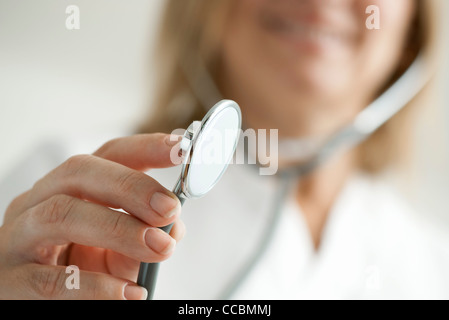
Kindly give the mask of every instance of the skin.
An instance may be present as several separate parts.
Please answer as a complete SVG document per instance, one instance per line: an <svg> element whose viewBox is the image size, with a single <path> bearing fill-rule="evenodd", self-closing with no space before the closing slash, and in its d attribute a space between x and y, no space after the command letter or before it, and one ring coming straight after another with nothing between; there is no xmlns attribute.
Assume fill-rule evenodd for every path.
<svg viewBox="0 0 449 320"><path fill-rule="evenodd" d="M327 137L347 123L375 97L394 71L403 53L411 22L415 13L415 2L411 0L340 0L283 0L279 1L261 0L235 0L231 22L227 25L222 46L222 61L220 85L225 95L239 102L247 126L256 129L279 129L279 137ZM298 188L297 198L309 227L312 240L317 250L329 210L347 178L356 168L355 152L333 159L311 175L301 181ZM369 5L377 5L380 11L380 30L368 30L364 25L369 15L364 12Z"/></svg>
<svg viewBox="0 0 449 320"><path fill-rule="evenodd" d="M32 189L17 197L7 209L3 225L0 229L0 298L7 299L146 299L147 292L135 284L140 262L160 262L172 255L176 242L184 236L185 228L179 217L181 207L177 197L143 172L151 168L163 168L173 166L169 156L173 144L165 134L150 134L117 139L107 143L92 155L79 155L71 158L34 184ZM65 283L68 276L65 271L67 265L77 265L80 270L80 290L67 290ZM170 235L156 228L175 223ZM123 208L128 214L116 211L109 208Z"/></svg>
<svg viewBox="0 0 449 320"><path fill-rule="evenodd" d="M0 298L15 299L145 299L146 291L135 284L140 261L157 262L170 258L176 242L182 238L185 228L179 217L181 211L179 202L173 194L142 172L149 169L171 167L170 152L173 145L164 134L148 134L117 139L107 143L92 155L79 155L71 158L37 182L32 188L13 200L6 212L4 223L0 229ZM223 42L222 76L220 84L226 94L239 102L248 125L253 128L280 129L280 137L291 137L327 135L356 114L375 94L392 72L400 57L414 8L412 0L343 0L339 1L331 0L237 0L235 4L232 23L228 26ZM314 244L318 247L321 233L330 207L344 182L355 167L354 154L348 153L329 162L299 184L298 198L309 226ZM289 34L285 26L287 20L304 24L304 28L333 29L345 40L336 41ZM364 10L368 4L378 5L382 14L381 31L369 31L364 28L365 15ZM66 290L66 265L77 265L80 269L80 290ZM173 222L174 226L169 236L157 228ZM110 209L122 207L128 214Z"/></svg>

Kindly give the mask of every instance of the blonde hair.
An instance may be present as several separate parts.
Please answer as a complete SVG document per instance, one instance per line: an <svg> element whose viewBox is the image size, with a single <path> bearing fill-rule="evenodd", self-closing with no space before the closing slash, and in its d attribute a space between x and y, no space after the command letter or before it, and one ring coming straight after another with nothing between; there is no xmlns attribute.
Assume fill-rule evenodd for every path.
<svg viewBox="0 0 449 320"><path fill-rule="evenodd" d="M158 81L152 114L142 124L139 132L162 132L169 133L177 128L186 128L191 122L202 118L208 108L218 101L211 83L215 83L219 73L219 52L221 36L228 20L228 14L236 0L168 0L165 10L158 39L156 56L157 66L156 74ZM358 148L358 165L360 170L372 173L378 172L392 164L402 160L401 155L406 155L407 144L415 108L411 106L422 100L422 97L418 97L362 144ZM417 13L410 29L410 38L400 63L389 82L385 84L384 90L390 86L410 65L419 52L434 53L436 45L436 13L438 9L436 0L417 1Z"/></svg>

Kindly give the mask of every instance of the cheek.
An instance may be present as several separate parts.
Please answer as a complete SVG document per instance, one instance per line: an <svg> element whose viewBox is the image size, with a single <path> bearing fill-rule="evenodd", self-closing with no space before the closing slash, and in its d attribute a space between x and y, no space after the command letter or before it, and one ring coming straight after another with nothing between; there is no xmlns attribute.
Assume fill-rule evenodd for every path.
<svg viewBox="0 0 449 320"><path fill-rule="evenodd" d="M357 9L362 13L365 20L371 16L364 11L368 5L375 5L379 8L380 30L369 30L363 23L363 29L361 39L359 46L358 64L357 68L362 79L360 79L365 85L373 87L373 91L378 90L395 69L402 55L406 42L409 28L414 12L414 0L380 0L372 1L364 0L359 2L360 8Z"/></svg>
<svg viewBox="0 0 449 320"><path fill-rule="evenodd" d="M414 11L414 0L353 0L351 16L357 20L360 37L348 56L344 58L310 56L298 58L296 54L280 46L261 30L257 22L256 14L262 6L267 5L267 0L237 0L224 38L222 55L227 81L231 83L234 94L245 89L245 95L254 92L253 96L263 96L267 101L271 97L266 93L275 91L292 100L305 98L326 100L343 99L356 95L361 95L355 98L367 100L381 88L394 70L402 53L410 21ZM365 23L369 16L365 11L369 5L376 5L380 11L380 30L368 30Z"/></svg>
<svg viewBox="0 0 449 320"><path fill-rule="evenodd" d="M279 57L271 53L270 45L266 40L264 34L260 32L259 27L256 22L256 15L261 5L265 0L237 0L232 12L232 18L226 29L222 44L222 51L223 73L226 74L229 82L234 83L238 86L245 86L246 90L256 86L263 86L266 76L270 74L271 69L278 69L277 62Z"/></svg>

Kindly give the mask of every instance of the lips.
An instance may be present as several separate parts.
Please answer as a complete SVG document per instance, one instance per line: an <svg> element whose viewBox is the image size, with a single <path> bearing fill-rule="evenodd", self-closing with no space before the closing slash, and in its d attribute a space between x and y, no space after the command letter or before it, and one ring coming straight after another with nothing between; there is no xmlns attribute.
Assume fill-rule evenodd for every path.
<svg viewBox="0 0 449 320"><path fill-rule="evenodd" d="M260 21L264 29L272 33L286 37L295 42L304 44L305 43L312 45L324 47L347 46L351 44L355 41L355 33L347 30L341 26L335 23L329 23L325 18L316 16L312 19L311 17L294 17L278 14L271 12L262 12L260 15Z"/></svg>

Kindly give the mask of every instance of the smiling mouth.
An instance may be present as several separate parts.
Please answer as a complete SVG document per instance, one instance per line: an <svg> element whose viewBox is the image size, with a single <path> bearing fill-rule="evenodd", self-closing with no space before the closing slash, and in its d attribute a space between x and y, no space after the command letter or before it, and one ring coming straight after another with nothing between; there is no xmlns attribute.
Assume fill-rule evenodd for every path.
<svg viewBox="0 0 449 320"><path fill-rule="evenodd" d="M270 32L287 37L296 42L307 42L313 44L328 46L329 45L347 46L351 44L355 41L355 36L348 32L346 32L334 27L318 23L310 23L304 20L283 18L272 14L262 13L260 19L263 27Z"/></svg>

